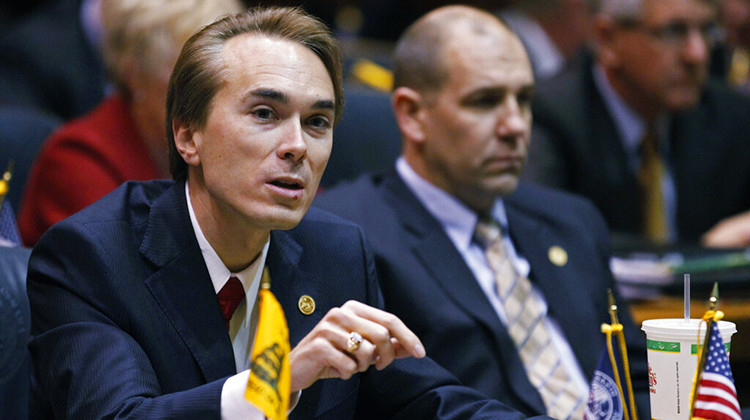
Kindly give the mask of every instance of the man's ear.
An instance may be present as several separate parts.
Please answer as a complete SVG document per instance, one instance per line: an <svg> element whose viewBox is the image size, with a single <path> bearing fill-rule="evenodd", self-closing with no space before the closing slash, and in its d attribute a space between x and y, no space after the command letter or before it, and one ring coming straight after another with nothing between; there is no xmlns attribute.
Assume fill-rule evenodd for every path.
<svg viewBox="0 0 750 420"><path fill-rule="evenodd" d="M172 124L172 129L174 136L175 146L182 159L190 166L198 166L200 163L200 156L198 152L198 142L200 142L200 134L196 132L188 125L182 122L177 119L173 119Z"/></svg>
<svg viewBox="0 0 750 420"><path fill-rule="evenodd" d="M619 55L617 49L617 23L611 17L599 15L594 18L593 23L593 30L595 42L595 46L598 59L605 68L613 68L619 66Z"/></svg>
<svg viewBox="0 0 750 420"><path fill-rule="evenodd" d="M413 141L421 143L425 139L424 122L424 105L423 96L416 91L410 88L401 86L392 93L391 98L392 107L394 111L395 118L402 134L407 141Z"/></svg>

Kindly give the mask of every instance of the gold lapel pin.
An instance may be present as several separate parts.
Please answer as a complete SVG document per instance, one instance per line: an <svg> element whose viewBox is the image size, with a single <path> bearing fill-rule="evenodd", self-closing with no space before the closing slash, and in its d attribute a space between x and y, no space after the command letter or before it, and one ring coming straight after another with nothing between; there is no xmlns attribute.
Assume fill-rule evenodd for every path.
<svg viewBox="0 0 750 420"><path fill-rule="evenodd" d="M315 310L315 301L310 295L304 295L299 298L298 303L298 307L301 313L305 315L311 315Z"/></svg>
<svg viewBox="0 0 750 420"><path fill-rule="evenodd" d="M568 261L568 255L566 251L561 247L556 245L549 248L548 255L549 260L554 264L561 267L566 265Z"/></svg>

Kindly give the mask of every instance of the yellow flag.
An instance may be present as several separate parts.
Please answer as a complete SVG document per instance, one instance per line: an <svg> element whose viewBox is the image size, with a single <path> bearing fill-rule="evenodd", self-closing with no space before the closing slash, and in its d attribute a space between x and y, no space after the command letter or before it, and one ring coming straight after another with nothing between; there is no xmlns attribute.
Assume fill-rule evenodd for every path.
<svg viewBox="0 0 750 420"><path fill-rule="evenodd" d="M289 361L290 348L288 327L281 306L270 290L270 275L267 266L263 272L261 287L259 294L259 317L255 341L251 355L251 362L250 375L246 389L245 398L264 413L266 417L272 420L286 420L289 407L291 380Z"/></svg>

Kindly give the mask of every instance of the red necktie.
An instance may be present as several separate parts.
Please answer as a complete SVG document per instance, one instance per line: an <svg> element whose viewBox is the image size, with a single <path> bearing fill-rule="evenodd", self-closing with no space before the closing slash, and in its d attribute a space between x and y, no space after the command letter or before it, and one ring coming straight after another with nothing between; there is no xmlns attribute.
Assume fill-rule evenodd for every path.
<svg viewBox="0 0 750 420"><path fill-rule="evenodd" d="M227 329L229 329L230 320L235 310L245 297L245 292L242 284L239 279L233 276L227 282L222 288L217 295Z"/></svg>

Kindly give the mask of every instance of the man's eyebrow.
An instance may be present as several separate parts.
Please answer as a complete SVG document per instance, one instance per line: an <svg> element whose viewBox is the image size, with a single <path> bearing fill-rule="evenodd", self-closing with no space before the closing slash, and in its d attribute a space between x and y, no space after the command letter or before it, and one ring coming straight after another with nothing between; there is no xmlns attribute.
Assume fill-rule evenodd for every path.
<svg viewBox="0 0 750 420"><path fill-rule="evenodd" d="M328 109L333 110L335 107L334 102L330 100L319 100L314 103L312 107L314 109Z"/></svg>
<svg viewBox="0 0 750 420"><path fill-rule="evenodd" d="M279 102L286 104L289 103L289 97L283 92L274 89L266 88L259 88L249 92L248 96L258 97L270 99ZM335 103L331 100L319 100L313 104L312 108L317 109L335 109Z"/></svg>
<svg viewBox="0 0 750 420"><path fill-rule="evenodd" d="M260 88L251 91L248 96L252 96L265 98L284 103L288 103L289 99L287 95L280 91L272 89L264 88Z"/></svg>

